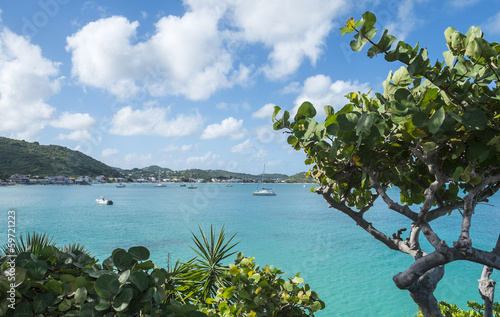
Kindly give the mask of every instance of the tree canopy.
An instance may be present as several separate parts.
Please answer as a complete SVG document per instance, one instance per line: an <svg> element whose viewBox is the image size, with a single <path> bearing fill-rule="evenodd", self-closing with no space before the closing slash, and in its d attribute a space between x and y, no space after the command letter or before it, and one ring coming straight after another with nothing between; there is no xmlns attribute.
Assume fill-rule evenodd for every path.
<svg viewBox="0 0 500 317"><path fill-rule="evenodd" d="M352 17L341 30L342 34L354 33L354 38L350 44L352 50L359 51L368 43L368 58L383 55L386 61L400 63L400 67L389 74L383 84L384 92L352 92L346 95L348 103L340 110L324 105L325 119L317 122L317 110L310 102L304 102L292 118L289 112L276 107L273 116L274 130L282 130L289 135L287 141L296 150L304 150L307 164L311 164L310 174L319 184L316 190L330 206L348 215L358 225L389 248L411 255L416 260L407 270L394 276L394 282L400 289L407 289L426 316L441 316L433 291L444 273L443 265L458 260L464 260L486 265L484 281L490 281L491 268L500 269L500 240L493 241L494 249L484 250L473 245L470 230L476 206L496 193L500 187L500 146L499 43L488 43L479 27L472 26L465 35L450 27L444 33L448 50L443 53L444 61L430 62L427 49L399 41L385 30L378 41L374 40L377 32L375 15L366 11L358 22ZM376 199L383 200L388 209L405 217L407 226L393 233L383 232L365 219ZM461 212L463 222L456 229L457 238L452 245L442 240L432 225L433 221L454 212ZM389 187L398 187L400 194L399 201L388 196ZM432 250L424 250L420 243L422 236L431 244ZM406 229L410 232L405 239L403 233Z"/></svg>

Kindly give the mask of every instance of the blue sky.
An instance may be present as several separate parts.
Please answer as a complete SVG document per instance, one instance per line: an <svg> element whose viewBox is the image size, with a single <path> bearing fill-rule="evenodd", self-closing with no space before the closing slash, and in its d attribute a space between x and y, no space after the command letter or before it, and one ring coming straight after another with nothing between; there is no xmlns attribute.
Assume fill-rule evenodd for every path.
<svg viewBox="0 0 500 317"><path fill-rule="evenodd" d="M344 95L351 91L382 90L381 82L390 70L397 70L402 65L385 62L381 56L370 59L363 53L352 53L349 48L350 36L340 37L339 29L351 16L358 19L368 9L378 16L376 27L380 30L386 28L399 39L428 48L432 60L442 59L441 53L446 49L443 32L449 25L465 33L471 25L481 26L488 41L498 41L500 36L500 2L471 0L417 1L267 0L103 1L51 0L25 1L4 0L0 5L0 136L60 145L79 150L109 165L124 168L143 167L155 164L177 170L192 168L217 169L258 174L266 163L266 172L292 174L306 170L304 153L292 150L286 143L286 135L272 130L271 113L275 105L291 111L304 101L309 100L320 110L328 104L338 108L346 103Z"/></svg>

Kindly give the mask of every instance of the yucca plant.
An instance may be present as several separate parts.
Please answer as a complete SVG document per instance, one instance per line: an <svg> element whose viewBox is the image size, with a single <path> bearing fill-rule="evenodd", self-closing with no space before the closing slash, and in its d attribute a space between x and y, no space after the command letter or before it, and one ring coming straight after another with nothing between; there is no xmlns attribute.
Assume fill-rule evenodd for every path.
<svg viewBox="0 0 500 317"><path fill-rule="evenodd" d="M208 237L198 225L200 236L199 238L192 232L194 245L189 247L199 256L190 261L188 273L183 275L184 281L192 283L193 287L190 293L196 294L195 298L204 301L208 298L216 297L218 289L228 287L230 282L223 278L223 273L228 270L228 265L223 265L223 260L231 256L237 252L230 252L239 242L231 244L236 234L232 235L226 242L225 229L223 225L217 236L213 226L211 224L210 233Z"/></svg>
<svg viewBox="0 0 500 317"><path fill-rule="evenodd" d="M86 254L90 256L93 254L88 250L89 249L80 243L70 243L59 249L64 252L73 252L73 254L76 250L79 254L80 253Z"/></svg>
<svg viewBox="0 0 500 317"><path fill-rule="evenodd" d="M47 246L56 246L56 241L54 237L50 236L46 233L42 233L34 232L31 234L26 232L25 239L21 233L19 237L13 245L14 246L9 247L9 245L5 245L1 248L4 255L11 254L13 249L15 255L24 252L30 252L36 257L40 256L40 251Z"/></svg>

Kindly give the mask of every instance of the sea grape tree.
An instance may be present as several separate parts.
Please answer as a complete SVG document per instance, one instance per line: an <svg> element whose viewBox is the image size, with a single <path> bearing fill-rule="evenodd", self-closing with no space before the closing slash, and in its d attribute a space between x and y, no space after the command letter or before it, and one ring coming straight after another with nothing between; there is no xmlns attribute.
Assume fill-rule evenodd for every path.
<svg viewBox="0 0 500 317"><path fill-rule="evenodd" d="M489 278L493 269L500 269L500 238L492 242L491 249L481 249L474 245L470 231L476 206L496 193L500 187L500 143L499 44L487 42L479 27L471 27L465 35L450 27L444 33L449 50L443 53L444 61L430 62L426 49L399 41L385 30L378 41L374 40L377 31L375 27L376 17L367 11L358 22L351 18L341 30L342 34L354 33L351 49L358 52L368 43L368 57L383 55L386 61L398 63L400 67L383 82L384 93L367 93L353 92L346 95L348 103L337 112L332 106L324 106L326 116L323 122L315 120L317 110L310 102L304 102L292 118L289 112L276 107L273 117L274 128L289 134L287 141L296 150L304 150L307 164L312 164L309 174L320 184L314 191L323 196L329 205L350 217L355 223L389 248L412 256L415 260L406 271L396 274L393 279L398 288L407 290L426 316L442 316L433 292L444 273L444 265L453 261L464 260L484 265L480 289L486 304L486 317L493 301L494 282ZM407 225L396 232L384 232L366 220L376 200L382 200L390 211L400 214L407 220ZM445 242L433 227L433 221L459 211L463 219L456 229L456 240L452 243ZM401 194L398 200L388 194L389 187L396 187ZM430 250L423 250L421 238L429 242Z"/></svg>

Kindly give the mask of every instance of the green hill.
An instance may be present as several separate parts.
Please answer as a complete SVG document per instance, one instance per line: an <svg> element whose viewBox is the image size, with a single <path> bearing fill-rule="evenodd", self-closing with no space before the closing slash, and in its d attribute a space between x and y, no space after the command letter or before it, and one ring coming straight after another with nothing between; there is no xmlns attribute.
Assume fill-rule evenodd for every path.
<svg viewBox="0 0 500 317"><path fill-rule="evenodd" d="M37 142L29 142L0 137L0 177L4 177L16 174L21 174L34 176L37 175L42 177L52 175L77 176L94 176L103 175L107 177L118 177L121 175L119 171L78 151L71 150L65 147L54 145L41 145Z"/></svg>
<svg viewBox="0 0 500 317"><path fill-rule="evenodd" d="M286 182L295 183L310 183L314 184L316 183L315 180L310 177L306 177L306 172L302 172L293 175L285 179Z"/></svg>
<svg viewBox="0 0 500 317"><path fill-rule="evenodd" d="M231 172L223 170L211 170L191 169L186 170L169 172L168 177L188 178L201 179L209 180L213 178L224 180L233 179L241 179L246 181L251 180L259 180L261 176L242 173ZM264 181L269 180L284 179L288 177L288 175L282 174L269 174L265 173L263 177Z"/></svg>

